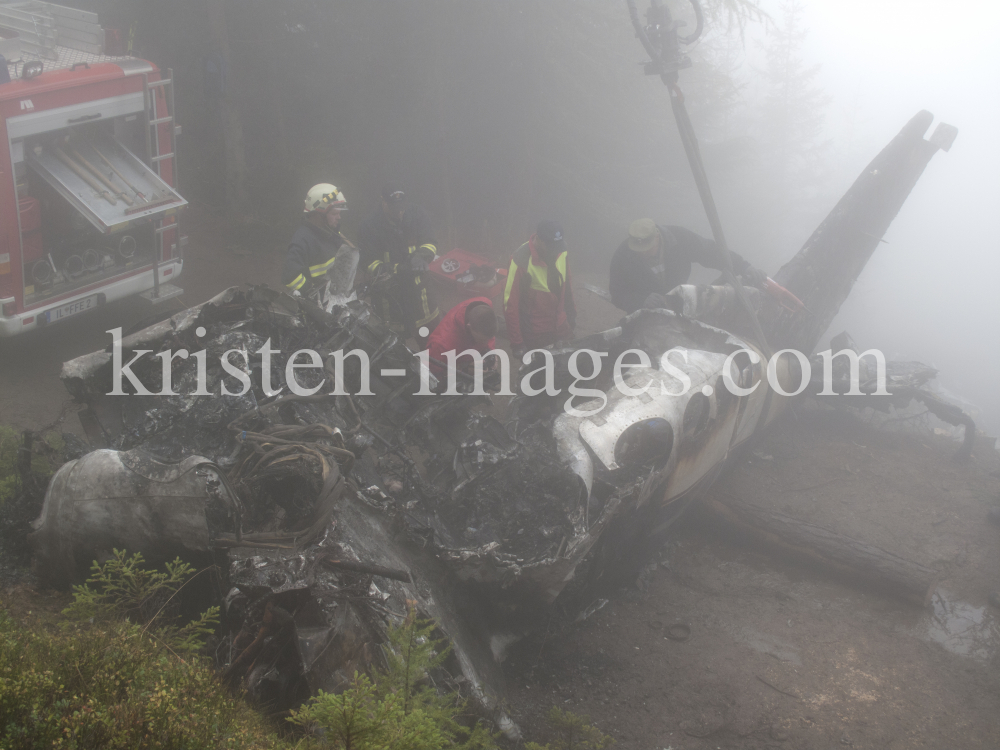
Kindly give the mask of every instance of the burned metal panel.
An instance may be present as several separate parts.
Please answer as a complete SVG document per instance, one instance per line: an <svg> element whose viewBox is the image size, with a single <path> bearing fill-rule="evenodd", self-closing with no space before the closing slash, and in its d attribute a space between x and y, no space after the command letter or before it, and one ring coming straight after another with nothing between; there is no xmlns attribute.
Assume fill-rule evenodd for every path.
<svg viewBox="0 0 1000 750"><path fill-rule="evenodd" d="M142 552L151 560L171 559L178 555L201 558L211 550L211 534L205 509L213 502L212 482L218 483L218 476L201 457L193 456L176 465L165 465L143 456L100 449L63 465L51 481L39 519L34 522L31 538L37 569L44 579L56 584L78 579L89 567L91 561L109 555L115 547Z"/></svg>
<svg viewBox="0 0 1000 750"><path fill-rule="evenodd" d="M942 147L951 145L956 131L950 126L942 126L941 135L928 141L922 138L933 120L931 112L921 111L908 122L899 133L869 164L797 254L777 272L775 280L799 298L811 313L805 316L796 316L780 311L772 315L764 314L761 321L774 348L794 348L809 354L827 329L933 155Z"/></svg>

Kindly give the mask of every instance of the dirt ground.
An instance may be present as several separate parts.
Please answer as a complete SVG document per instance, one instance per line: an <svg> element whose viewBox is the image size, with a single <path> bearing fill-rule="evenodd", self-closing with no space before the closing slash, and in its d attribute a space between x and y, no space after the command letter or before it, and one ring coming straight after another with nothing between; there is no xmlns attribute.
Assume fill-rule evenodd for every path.
<svg viewBox="0 0 1000 750"><path fill-rule="evenodd" d="M957 445L939 436L880 432L845 413L821 410L803 403L712 488L717 497L738 497L869 542L940 571L942 577L933 601L925 610L826 576L727 537L695 513L690 516L636 585L625 588L589 618L562 631L540 634L514 647L505 665L511 709L530 739L545 739L542 715L554 704L587 715L624 748L974 748L1000 748L1000 612L986 603L989 593L1000 588L1000 528L987 522L987 511L1000 502L1000 456L991 445L980 443L968 465L951 460ZM153 312L134 299L52 327L31 338L0 342L0 422L38 429L44 426L79 433L74 407L58 379L60 362L110 344L109 328L137 324ZM250 248L231 242L213 215L189 210L185 229L191 238L182 282L185 306L201 302L227 286L250 281L277 284L283 247L267 239ZM20 619L63 606L61 598L22 585L3 589L0 604L10 605ZM580 334L611 326L621 315L596 295L577 287ZM577 277L602 285L601 278Z"/></svg>
<svg viewBox="0 0 1000 750"><path fill-rule="evenodd" d="M941 438L881 433L845 413L802 408L758 444L754 457L735 467L713 487L714 495L737 497L843 533L941 571L933 602L923 610L740 544L695 512L661 553L657 566L584 622L519 645L508 661L507 672L514 710L530 735L543 732L540 716L553 704L588 715L624 748L930 748L1000 748L1000 620L986 597L1000 586L1000 527L987 523L987 511L1000 501L1000 459L992 446L981 446L968 465L953 462L954 444ZM688 625L691 637L679 642L667 637L685 635L675 624Z"/></svg>

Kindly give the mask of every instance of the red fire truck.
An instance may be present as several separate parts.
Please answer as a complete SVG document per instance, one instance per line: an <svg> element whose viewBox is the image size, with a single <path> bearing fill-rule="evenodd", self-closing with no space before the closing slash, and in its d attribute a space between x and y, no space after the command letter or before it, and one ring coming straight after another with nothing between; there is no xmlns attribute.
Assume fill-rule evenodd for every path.
<svg viewBox="0 0 1000 750"><path fill-rule="evenodd" d="M179 129L174 120L172 74L146 61L50 45L32 52L21 49L19 59L8 63L9 82L0 83L0 140L8 145L0 154L0 336L12 336L71 317L111 301L140 293L154 303L182 293L175 285L183 266L177 212L187 203L174 189L177 180L176 139Z"/></svg>

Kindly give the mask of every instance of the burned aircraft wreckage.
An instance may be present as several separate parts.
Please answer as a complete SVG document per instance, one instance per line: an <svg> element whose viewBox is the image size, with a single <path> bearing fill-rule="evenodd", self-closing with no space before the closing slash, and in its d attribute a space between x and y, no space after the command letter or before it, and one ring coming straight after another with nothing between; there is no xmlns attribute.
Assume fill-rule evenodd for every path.
<svg viewBox="0 0 1000 750"><path fill-rule="evenodd" d="M645 351L651 364L625 370L629 396L612 383L612 366L585 386L605 392L607 405L592 417L567 414L563 397L517 395L503 411L486 395L419 395L418 359L364 302L354 300L328 309L263 287L234 288L122 341L125 363L139 350L208 351L208 392L239 391L239 381L217 366L226 350L243 351L252 387L244 395L112 396L112 353L104 350L65 363L62 377L73 395L88 406L81 415L93 443L104 447L67 464L54 476L32 539L39 571L50 581L67 583L113 547L143 552L149 559L221 560L225 622L215 655L228 675L264 703L286 709L319 689L336 690L376 659L386 624L404 617L409 606L436 620L454 645L449 678L511 734L517 728L504 713L499 661L506 645L556 616L574 618L660 544L671 525L789 401L771 391L765 369L770 351L789 348L811 353L935 150L949 148L955 130L943 124L925 141L932 116L922 111L872 162L796 256L774 277L807 308L794 314L766 295L752 296L768 342L753 341L731 287L680 287L669 296L673 309L637 311L611 330L575 341L569 349L553 352L557 388L567 389L569 357L579 348L605 353L609 364L628 348ZM270 383L281 389L288 355L304 348L326 353L362 349L369 355L372 395L327 395L335 373L331 358L324 368L297 373L304 389L327 383L313 396L265 395L259 351L267 342L280 353L270 360ZM948 422L968 419L918 387L932 371L889 364L889 396L866 396L873 404L922 398ZM173 388L181 394L194 394L197 363L193 357L170 362ZM151 392L160 390L162 360L148 355L131 368ZM795 356L776 358L777 379L788 392L801 381ZM658 364L671 349L684 353L669 360L689 377L692 386L678 396L676 378ZM349 356L343 374L349 394L360 392L360 370Z"/></svg>

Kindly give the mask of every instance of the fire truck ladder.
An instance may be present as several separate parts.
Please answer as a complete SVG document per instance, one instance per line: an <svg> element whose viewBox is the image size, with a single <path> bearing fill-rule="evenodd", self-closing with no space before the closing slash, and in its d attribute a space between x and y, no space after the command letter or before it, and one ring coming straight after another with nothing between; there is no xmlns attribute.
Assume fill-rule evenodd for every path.
<svg viewBox="0 0 1000 750"><path fill-rule="evenodd" d="M171 166L172 185L175 189L178 184L177 141L177 127L174 116L175 108L174 101L173 70L167 67L164 77L150 82L148 73L143 73L143 83L146 153L148 165L162 178L162 163L168 160ZM163 260L164 233L173 228L177 258L181 256L181 242L179 218L175 213L172 222L167 224L160 215L154 221L155 249L153 271L154 288L140 295L155 305L183 293L183 289L172 284L160 284L159 268ZM161 143L159 127L162 123L168 125L169 135L166 152ZM162 88L167 111L163 113L158 109L157 88Z"/></svg>

